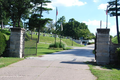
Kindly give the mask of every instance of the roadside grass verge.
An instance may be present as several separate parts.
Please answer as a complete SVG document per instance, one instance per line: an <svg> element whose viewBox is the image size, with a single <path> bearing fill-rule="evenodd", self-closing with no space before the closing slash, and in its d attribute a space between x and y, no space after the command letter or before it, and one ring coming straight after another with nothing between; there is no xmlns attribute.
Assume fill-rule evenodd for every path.
<svg viewBox="0 0 120 80"><path fill-rule="evenodd" d="M104 66L98 65L95 63L89 63L88 61L88 64L93 75L95 75L97 78L97 80L120 80L120 66L116 65L108 65ZM96 66L100 66L103 70L95 68Z"/></svg>
<svg viewBox="0 0 120 80"><path fill-rule="evenodd" d="M0 60L0 68L5 67L13 63L23 60L22 58L6 58L8 57L4 58L1 57Z"/></svg>

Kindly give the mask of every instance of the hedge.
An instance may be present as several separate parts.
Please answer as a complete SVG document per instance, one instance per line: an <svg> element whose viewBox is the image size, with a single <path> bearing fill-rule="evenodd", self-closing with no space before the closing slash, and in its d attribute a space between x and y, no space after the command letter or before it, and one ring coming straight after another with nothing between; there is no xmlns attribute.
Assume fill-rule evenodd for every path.
<svg viewBox="0 0 120 80"><path fill-rule="evenodd" d="M57 42L56 44L51 44L50 43L49 48L61 48L65 49L65 43L64 45L61 41L61 44Z"/></svg>
<svg viewBox="0 0 120 80"><path fill-rule="evenodd" d="M0 57L2 55L5 50L6 44L6 38L3 33L0 32Z"/></svg>

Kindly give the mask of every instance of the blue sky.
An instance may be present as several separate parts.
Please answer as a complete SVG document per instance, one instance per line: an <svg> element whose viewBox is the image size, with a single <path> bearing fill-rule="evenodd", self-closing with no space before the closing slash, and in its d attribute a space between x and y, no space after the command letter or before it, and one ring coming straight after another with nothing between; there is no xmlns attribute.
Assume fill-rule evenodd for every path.
<svg viewBox="0 0 120 80"><path fill-rule="evenodd" d="M48 6L49 7L53 9L52 11L49 11L49 14L46 12L43 13L44 18L50 18L54 20L55 22L56 12L56 6L58 9L58 14L57 19L58 19L63 16L65 16L66 20L67 23L69 19L74 18L76 20L80 22L83 22L87 24L90 31L91 32L95 34L96 33L96 29L99 28L100 28L100 20L102 20L102 28L106 28L106 11L105 11L107 6L107 2L111 0L51 0L52 2L53 3L49 3ZM108 28L110 28L110 35L114 35L112 36L116 35L116 21L115 17L112 17L108 16Z"/></svg>

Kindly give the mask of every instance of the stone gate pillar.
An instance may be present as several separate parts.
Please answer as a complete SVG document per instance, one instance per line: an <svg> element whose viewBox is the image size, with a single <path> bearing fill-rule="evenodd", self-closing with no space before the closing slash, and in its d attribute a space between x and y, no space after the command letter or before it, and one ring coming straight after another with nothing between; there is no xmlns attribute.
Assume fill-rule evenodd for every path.
<svg viewBox="0 0 120 80"><path fill-rule="evenodd" d="M10 57L17 57L22 58L24 55L24 45L25 33L25 29L21 28L11 28L10 42Z"/></svg>
<svg viewBox="0 0 120 80"><path fill-rule="evenodd" d="M109 45L110 41L109 34L110 29L97 29L97 34L96 47L96 60L97 64L103 64L101 65L109 64L110 61L109 56Z"/></svg>

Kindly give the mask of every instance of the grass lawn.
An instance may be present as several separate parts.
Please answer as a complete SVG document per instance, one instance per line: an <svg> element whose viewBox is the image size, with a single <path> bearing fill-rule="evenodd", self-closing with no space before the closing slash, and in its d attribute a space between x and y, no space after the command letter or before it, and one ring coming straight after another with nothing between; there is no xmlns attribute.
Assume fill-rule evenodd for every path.
<svg viewBox="0 0 120 80"><path fill-rule="evenodd" d="M0 58L0 68L4 67L16 62L23 60L24 59L18 58Z"/></svg>
<svg viewBox="0 0 120 80"><path fill-rule="evenodd" d="M55 42L55 38L54 37L50 37L46 36L44 37L42 34L40 37L40 42L50 43L54 43ZM68 46L72 46L72 41L69 39L62 39L62 42L66 44ZM80 47L84 47L84 45L77 44L77 43L73 41L73 46ZM56 38L56 42L60 42L60 38ZM37 38L38 36L33 34L33 36L32 34L33 38ZM29 38L30 37L32 36L28 34Z"/></svg>
<svg viewBox="0 0 120 80"><path fill-rule="evenodd" d="M63 39L61 40L67 44L67 46L72 46L72 40L68 39ZM84 45L77 44L77 43L73 41L73 46L80 47L84 47Z"/></svg>
<svg viewBox="0 0 120 80"><path fill-rule="evenodd" d="M64 51L62 50L57 50L47 49L49 48L49 44L46 44L40 43L36 46L38 46L37 49L37 56L39 56L52 53L60 51Z"/></svg>
<svg viewBox="0 0 120 80"><path fill-rule="evenodd" d="M102 69L109 69L107 70L102 70L93 68L96 66L99 66L94 63L90 63L89 66L92 73L93 74L99 79L96 80L120 80L120 66L113 66L109 65L105 66L102 66Z"/></svg>

